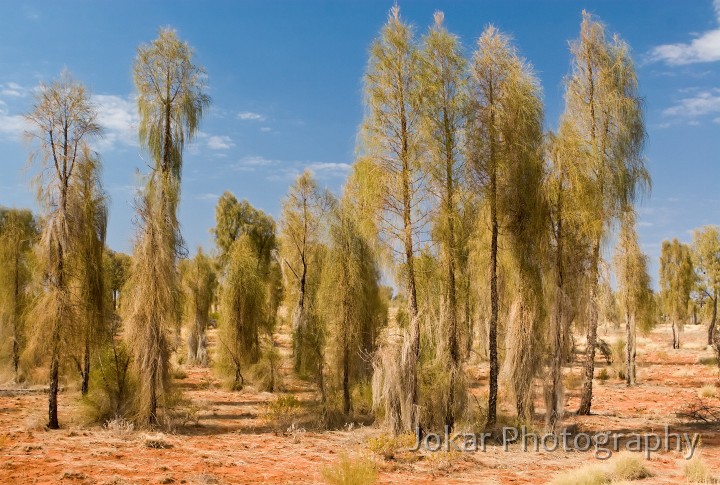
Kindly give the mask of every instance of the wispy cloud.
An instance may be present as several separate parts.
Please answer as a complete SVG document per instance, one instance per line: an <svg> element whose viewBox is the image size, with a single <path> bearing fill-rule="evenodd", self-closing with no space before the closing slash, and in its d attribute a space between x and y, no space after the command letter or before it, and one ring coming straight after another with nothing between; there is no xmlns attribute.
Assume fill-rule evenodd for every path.
<svg viewBox="0 0 720 485"><path fill-rule="evenodd" d="M261 122L266 120L266 117L264 115L257 113L248 111L238 112L237 117L238 119L246 121L259 121Z"/></svg>
<svg viewBox="0 0 720 485"><path fill-rule="evenodd" d="M684 121L690 124L697 124L698 119L709 116L720 115L720 89L717 88L699 91L692 95L682 98L674 105L664 110L663 115L678 121ZM715 118L716 123L720 118Z"/></svg>
<svg viewBox="0 0 720 485"><path fill-rule="evenodd" d="M19 140L23 133L27 130L28 126L24 116L9 113L6 103L0 100L0 135L12 139Z"/></svg>
<svg viewBox="0 0 720 485"><path fill-rule="evenodd" d="M116 95L105 95L97 94L92 96L92 101L97 110L98 122L104 129L104 133L101 139L98 143L98 149L102 151L115 149L118 145L138 146L137 133L139 118L134 100L130 97L124 97Z"/></svg>
<svg viewBox="0 0 720 485"><path fill-rule="evenodd" d="M220 196L219 194L211 193L203 193L201 194L197 194L195 197L196 200L209 201L214 201L218 200Z"/></svg>
<svg viewBox="0 0 720 485"><path fill-rule="evenodd" d="M234 144L229 136L219 135L212 135L208 137L207 144L209 149L216 150L226 150L234 146Z"/></svg>
<svg viewBox="0 0 720 485"><path fill-rule="evenodd" d="M661 61L671 65L683 65L699 63L720 61L720 0L714 0L713 5L718 26L717 28L703 33L688 43L684 43L666 44L655 47L650 52L650 61Z"/></svg>
<svg viewBox="0 0 720 485"><path fill-rule="evenodd" d="M24 87L14 82L9 82L4 84L0 84L0 96L13 97L24 97L28 95L31 90Z"/></svg>
<svg viewBox="0 0 720 485"><path fill-rule="evenodd" d="M289 161L270 159L260 156L247 156L237 161L230 165L233 170L242 171L263 171L267 174L265 179L273 181L291 180L308 168L319 178L324 178L345 177L351 166L350 164L333 162Z"/></svg>
<svg viewBox="0 0 720 485"><path fill-rule="evenodd" d="M344 175L351 169L351 165L347 163L321 162L315 162L310 164L305 167L313 172L317 173L321 172L336 175Z"/></svg>

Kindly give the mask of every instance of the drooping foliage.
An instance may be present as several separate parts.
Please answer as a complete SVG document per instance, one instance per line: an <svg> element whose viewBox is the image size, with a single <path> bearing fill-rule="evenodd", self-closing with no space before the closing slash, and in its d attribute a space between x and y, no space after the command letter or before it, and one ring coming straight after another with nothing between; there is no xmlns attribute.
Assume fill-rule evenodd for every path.
<svg viewBox="0 0 720 485"><path fill-rule="evenodd" d="M173 29L161 29L157 39L149 44L140 46L133 68L139 115L139 138L142 146L151 156L152 171L147 177L146 184L137 202L138 228L124 314L128 342L133 355L134 370L141 388L137 394L139 414L138 420L151 425L159 423L158 409L162 407L168 394L169 359L172 331L179 329L180 315L180 291L177 260L183 246L177 216L184 145L197 133L203 113L210 101L204 91L204 70L193 62L193 51L187 43L180 40Z"/></svg>
<svg viewBox="0 0 720 485"><path fill-rule="evenodd" d="M27 320L26 316L30 302L29 288L32 272L32 256L31 249L38 237L37 223L31 211L24 209L11 209L0 207L0 338L3 343L0 349L0 359L11 364L16 382L23 380L20 369L20 357L26 347Z"/></svg>
<svg viewBox="0 0 720 485"><path fill-rule="evenodd" d="M695 275L692 263L690 248L676 239L663 241L661 248L660 265L660 277L659 281L661 290L660 295L662 303L662 312L671 323L673 335L673 349L680 349L680 337L688 316L690 296L695 280Z"/></svg>
<svg viewBox="0 0 720 485"><path fill-rule="evenodd" d="M209 323L211 306L214 300L217 280L215 265L212 259L206 255L200 246L195 257L191 259L181 260L180 265L180 270L182 281L184 306L183 317L185 321L188 363L197 366L207 366L209 362L206 333Z"/></svg>
<svg viewBox="0 0 720 485"><path fill-rule="evenodd" d="M52 84L41 87L36 96L34 109L26 116L30 129L28 135L35 149L30 157L40 169L36 180L38 200L43 209L43 228L38 250L38 264L43 268L44 290L36 299L31 310L31 319L34 325L30 339L30 351L35 355L49 355L49 414L48 427L53 430L59 428L57 408L61 360L67 357L78 320L77 309L73 301L71 278L71 265L80 247L78 242L79 234L76 230L78 207L73 204L71 188L77 176L78 165L88 161L88 143L101 132L89 94L83 85L73 80L69 73L63 72L58 80Z"/></svg>

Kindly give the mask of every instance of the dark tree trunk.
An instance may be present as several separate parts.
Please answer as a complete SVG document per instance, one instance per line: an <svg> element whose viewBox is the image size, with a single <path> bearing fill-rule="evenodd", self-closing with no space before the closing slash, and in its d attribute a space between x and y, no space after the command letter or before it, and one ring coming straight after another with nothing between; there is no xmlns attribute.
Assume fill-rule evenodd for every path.
<svg viewBox="0 0 720 485"><path fill-rule="evenodd" d="M593 250L592 276L589 306L589 316L587 337L586 356L584 367L584 380L581 395L581 402L578 411L578 415L589 415L591 411L594 373L594 363L597 339L598 309L597 297L599 257L600 253L600 241L596 240Z"/></svg>
<svg viewBox="0 0 720 485"><path fill-rule="evenodd" d="M489 357L490 361L489 388L487 422L488 426L494 425L496 421L499 365L498 359L497 338L497 333L499 306L499 299L497 285L498 236L499 231L497 217L497 176L495 168L492 169L490 183L490 206L491 230L490 275L491 318L489 325Z"/></svg>
<svg viewBox="0 0 720 485"><path fill-rule="evenodd" d="M718 292L715 288L713 296L713 306L711 319L710 324L708 330L708 345L712 345L714 340L713 338L715 330L716 325L717 313L717 308Z"/></svg>
<svg viewBox="0 0 720 485"><path fill-rule="evenodd" d="M85 341L85 346L83 358L82 380L81 387L81 393L83 396L87 395L89 388L90 366L90 340L88 335Z"/></svg>
<svg viewBox="0 0 720 485"><path fill-rule="evenodd" d="M557 289L555 315L553 323L552 344L551 378L549 407L547 411L547 425L550 431L554 431L557 423L562 413L562 404L560 400L562 393L562 365L564 348L563 337L563 309L564 283L563 260L563 241L562 210L562 194L560 194L557 207L558 219L556 232L557 248L556 261Z"/></svg>

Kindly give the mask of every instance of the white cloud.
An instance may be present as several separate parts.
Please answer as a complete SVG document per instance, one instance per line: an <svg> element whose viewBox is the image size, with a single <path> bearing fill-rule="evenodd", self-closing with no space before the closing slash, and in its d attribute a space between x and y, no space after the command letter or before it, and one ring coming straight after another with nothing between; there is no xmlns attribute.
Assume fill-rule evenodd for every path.
<svg viewBox="0 0 720 485"><path fill-rule="evenodd" d="M202 194L197 194L195 197L196 200L211 201L215 201L219 199L220 195L213 193L204 193Z"/></svg>
<svg viewBox="0 0 720 485"><path fill-rule="evenodd" d="M0 96L17 97L26 97L30 90L18 84L13 82L8 82L10 83L0 84Z"/></svg>
<svg viewBox="0 0 720 485"><path fill-rule="evenodd" d="M696 119L709 115L715 115L720 113L720 89L703 90L691 96L680 99L675 105L662 111L664 115L673 118L686 120L690 123L697 123Z"/></svg>
<svg viewBox="0 0 720 485"><path fill-rule="evenodd" d="M345 163L319 162L313 162L305 167L309 169L314 172L325 172L330 173L335 175L339 175L347 173L350 169L352 165Z"/></svg>
<svg viewBox="0 0 720 485"><path fill-rule="evenodd" d="M240 112L237 114L237 118L241 120L250 121L265 121L266 119L267 118L263 115L258 113L247 111L243 111L245 112Z"/></svg>
<svg viewBox="0 0 720 485"><path fill-rule="evenodd" d="M92 100L97 110L97 115L98 123L104 128L104 134L98 143L97 149L100 151L113 149L119 144L134 146L138 146L137 132L139 120L135 103L130 97L123 97L115 95L98 95L92 95Z"/></svg>
<svg viewBox="0 0 720 485"><path fill-rule="evenodd" d="M231 138L223 135L220 136L214 135L208 137L207 144L209 149L216 150L225 150L231 148L234 144Z"/></svg>
<svg viewBox="0 0 720 485"><path fill-rule="evenodd" d="M713 4L715 12L715 16L718 24L718 28L703 33L688 43L667 44L658 46L651 50L650 55L650 61L662 61L670 65L684 65L696 63L720 61L720 0L714 0Z"/></svg>
<svg viewBox="0 0 720 485"><path fill-rule="evenodd" d="M8 113L7 104L0 99L0 134L10 138L19 139L28 128L27 122L24 116L20 115L15 115Z"/></svg>
<svg viewBox="0 0 720 485"><path fill-rule="evenodd" d="M232 169L240 171L253 171L259 167L265 167L279 164L280 162L276 160L272 160L265 158L261 156L247 156L236 162L232 164L231 167Z"/></svg>
<svg viewBox="0 0 720 485"><path fill-rule="evenodd" d="M271 131L271 128L266 126L264 126L260 128L260 131L266 133Z"/></svg>

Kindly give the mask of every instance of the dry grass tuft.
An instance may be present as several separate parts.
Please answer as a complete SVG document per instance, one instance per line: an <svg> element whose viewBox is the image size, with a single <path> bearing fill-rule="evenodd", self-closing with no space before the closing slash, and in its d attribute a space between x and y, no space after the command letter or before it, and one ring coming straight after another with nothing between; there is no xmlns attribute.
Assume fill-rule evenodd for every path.
<svg viewBox="0 0 720 485"><path fill-rule="evenodd" d="M622 453L614 460L612 478L619 481L624 480L640 480L651 476L650 471L645 466L641 458L630 453Z"/></svg>
<svg viewBox="0 0 720 485"><path fill-rule="evenodd" d="M374 462L366 458L350 459L346 454L342 454L337 462L327 467L322 470L322 476L325 483L332 485L365 485L374 484L377 479L377 471Z"/></svg>
<svg viewBox="0 0 720 485"><path fill-rule="evenodd" d="M714 398L718 397L718 393L717 388L711 385L704 385L699 391L699 396L702 398Z"/></svg>
<svg viewBox="0 0 720 485"><path fill-rule="evenodd" d="M557 476L551 483L551 485L603 485L611 483L611 476L604 468L598 465L587 465L580 468L565 472Z"/></svg>
<svg viewBox="0 0 720 485"><path fill-rule="evenodd" d="M167 442L164 438L162 434L157 434L153 435L146 435L143 439L143 443L145 447L153 449L168 449L173 447L173 445Z"/></svg>
<svg viewBox="0 0 720 485"><path fill-rule="evenodd" d="M391 434L384 434L382 435L368 440L368 446L369 450L387 460L393 460L398 453L404 452L412 448L416 442L416 438L411 434L406 434L395 436Z"/></svg>
<svg viewBox="0 0 720 485"><path fill-rule="evenodd" d="M695 455L692 459L687 462L684 467L684 474L689 483L714 483L715 481L712 476L709 468L703 461L699 455Z"/></svg>

